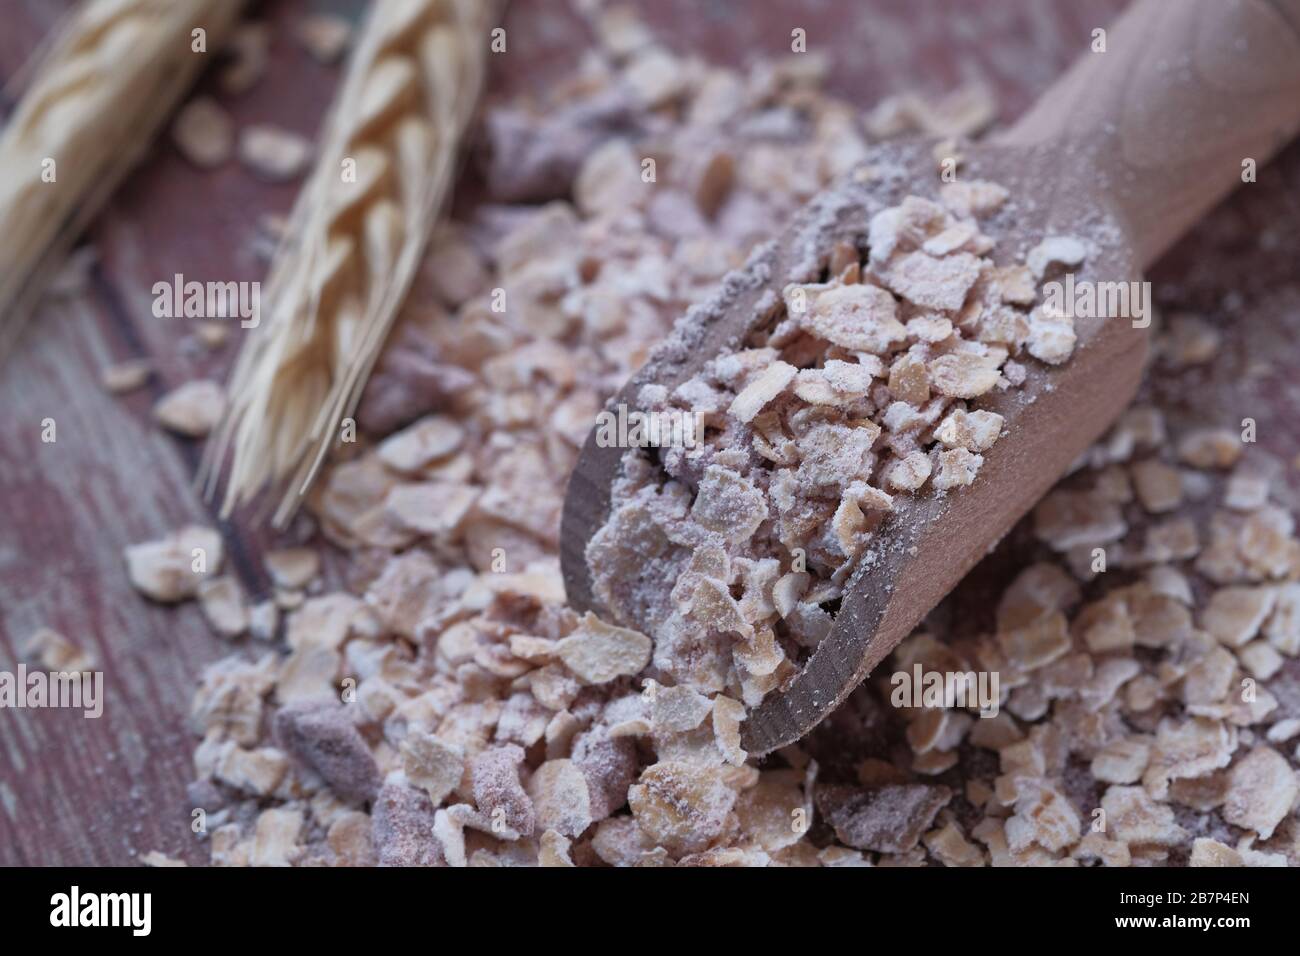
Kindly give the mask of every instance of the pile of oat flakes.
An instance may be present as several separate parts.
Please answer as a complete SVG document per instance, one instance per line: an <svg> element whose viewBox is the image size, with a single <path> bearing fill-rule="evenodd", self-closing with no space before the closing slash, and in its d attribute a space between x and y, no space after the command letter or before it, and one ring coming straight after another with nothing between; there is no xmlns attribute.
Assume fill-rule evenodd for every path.
<svg viewBox="0 0 1300 956"><path fill-rule="evenodd" d="M790 865L1300 863L1295 754L1300 712L1269 689L1284 660L1300 652L1300 555L1291 514L1269 501L1268 470L1246 454L1236 431L1169 435L1156 408L1135 408L1035 512L1034 531L1054 556L1025 567L999 599L992 633L947 635L939 614L879 669L997 670L1007 696L996 719L931 708L880 716L889 691L872 677L829 722L873 739L870 757L846 760L817 735L758 763L740 749L741 699L646 674L656 651L652 638L566 608L555 554L564 483L597 411L688 306L705 295L808 196L853 166L870 141L853 110L822 95L811 56L738 74L672 55L617 11L599 22L603 45L542 106L503 105L487 116L489 206L438 236L413 308L374 377L358 417L370 441L327 471L310 502L315 527L346 556L345 587L325 590L316 551L294 547L267 557L275 596L250 607L232 578L220 575L221 538L199 527L132 550L132 579L157 600L199 599L220 633L254 638L204 674L191 713L197 744L192 804L205 810L211 861L220 865ZM823 550L831 577L851 551L828 539ZM191 547L207 549L205 576L190 575ZM1185 337L1174 344L1204 361L1214 352ZM657 158L658 182L641 182L641 158ZM829 375L806 392L843 390ZM506 311L491 308L495 288L505 288ZM915 338L939 331L923 318ZM1108 570L1093 573L1100 547Z"/></svg>
<svg viewBox="0 0 1300 956"><path fill-rule="evenodd" d="M1002 209L1009 192L995 183L976 181L943 184L939 202L912 195L870 217L862 236L870 249L865 260L856 246L842 240L828 256L827 282L786 285L783 308L751 346L721 355L671 392L656 383L641 387L641 407L658 414L693 413L706 425L705 441L686 446L626 451L608 520L593 536L586 552L596 597L619 621L655 635L656 671L703 693L733 692L750 708L794 677L801 653L815 649L833 625L830 611L859 567L869 573L891 535L876 532L899 494L946 493L971 485L1003 428L1003 415L966 404L992 392L1016 389L1027 379L1023 360L1059 365L1069 360L1076 342L1073 319L1036 306L1039 284L1051 268L1081 266L1088 247L1077 237L1049 236L1028 252L1026 262L997 267L991 257L996 241L982 232L977 217ZM915 181L940 180L936 171L919 169Z"/></svg>

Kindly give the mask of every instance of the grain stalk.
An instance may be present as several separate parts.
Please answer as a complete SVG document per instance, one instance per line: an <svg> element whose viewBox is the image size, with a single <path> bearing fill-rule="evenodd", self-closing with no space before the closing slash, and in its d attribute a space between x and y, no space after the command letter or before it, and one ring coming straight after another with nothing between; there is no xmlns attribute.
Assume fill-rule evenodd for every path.
<svg viewBox="0 0 1300 956"><path fill-rule="evenodd" d="M230 458L223 515L269 486L281 494L272 521L282 527L293 515L324 459L340 435L341 422L353 412L385 338L410 287L437 216L451 186L458 149L481 88L490 23L497 4L483 0L379 0L372 9L326 125L318 161L297 202L270 269L260 323L242 349L229 384L229 412L205 458L202 475L208 495L214 494L223 463Z"/></svg>
<svg viewBox="0 0 1300 956"><path fill-rule="evenodd" d="M174 107L232 29L242 5L238 0L87 0L57 28L26 72L26 91L0 137L0 358L5 357L20 331L20 321L29 312L70 245L104 205L125 175L140 159Z"/></svg>

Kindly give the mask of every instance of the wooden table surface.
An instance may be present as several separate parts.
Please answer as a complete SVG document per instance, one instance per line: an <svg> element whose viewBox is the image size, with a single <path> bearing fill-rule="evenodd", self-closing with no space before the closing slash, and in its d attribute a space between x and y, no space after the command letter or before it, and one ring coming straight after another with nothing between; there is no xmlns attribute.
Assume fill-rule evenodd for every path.
<svg viewBox="0 0 1300 956"><path fill-rule="evenodd" d="M288 211L298 185L266 185L232 162L213 172L197 171L162 141L127 181L89 234L99 256L83 294L44 305L0 377L0 670L13 670L20 645L41 625L52 627L95 654L105 674L105 709L99 721L64 711L0 711L0 865L129 865L150 849L199 863L207 852L191 835L185 793L193 744L186 717L197 674L233 647L210 633L195 604L166 609L147 603L128 585L122 547L155 538L187 522L217 523L212 508L192 487L201 448L152 426L150 407L164 392L194 377L226 378L242 333L214 352L199 344L186 320L155 319L150 286L178 272L197 280L260 280L264 267L251 250L262 214ZM635 4L673 47L735 63L788 50L791 28L805 27L810 48L833 54L832 91L865 108L893 91L941 93L977 76L997 89L1003 122L1014 118L1122 7L1121 0L763 0L643 0ZM1292 149L1208 221L1156 270L1158 299L1168 308L1189 308L1229 324L1229 356L1201 377L1192 412L1260 419L1260 443L1290 460L1300 448L1291 392L1300 318L1300 239L1300 150ZM258 85L237 97L218 92L210 70L199 87L215 95L240 123L269 122L312 136L341 72L314 63L291 37L291 24L309 8L357 16L363 0L264 0L250 9L274 28L270 69ZM590 39L564 0L517 0L506 18L510 53L490 59L490 96L524 90L566 70ZM71 0L0 0L0 81L12 77ZM254 597L268 592L258 553L274 539L238 520L223 526L231 569ZM98 381L105 365L144 356L158 369L149 386L120 399L106 395ZM57 442L41 443L41 420L57 421ZM1185 382L1157 376L1152 388L1162 394Z"/></svg>

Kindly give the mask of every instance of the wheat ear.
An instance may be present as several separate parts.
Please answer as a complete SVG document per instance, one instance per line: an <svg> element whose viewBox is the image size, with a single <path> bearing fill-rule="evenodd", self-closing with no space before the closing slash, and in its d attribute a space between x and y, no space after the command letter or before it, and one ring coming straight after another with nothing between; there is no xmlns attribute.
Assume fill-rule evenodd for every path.
<svg viewBox="0 0 1300 956"><path fill-rule="evenodd" d="M5 355L19 332L20 319L27 314L68 246L101 208L130 168L137 162L194 78L219 48L239 15L241 0L86 0L54 33L29 71L26 91L0 138L0 359Z"/></svg>
<svg viewBox="0 0 1300 956"><path fill-rule="evenodd" d="M272 523L282 527L293 514L327 453L340 435L340 422L352 413L383 342L408 291L441 206L451 186L458 149L481 87L494 3L487 0L378 0L372 9L327 122L318 161L297 202L268 276L260 322L242 349L229 384L229 411L206 455L202 475L208 494L214 493L223 462L231 458L222 510L225 514L269 485L281 493Z"/></svg>

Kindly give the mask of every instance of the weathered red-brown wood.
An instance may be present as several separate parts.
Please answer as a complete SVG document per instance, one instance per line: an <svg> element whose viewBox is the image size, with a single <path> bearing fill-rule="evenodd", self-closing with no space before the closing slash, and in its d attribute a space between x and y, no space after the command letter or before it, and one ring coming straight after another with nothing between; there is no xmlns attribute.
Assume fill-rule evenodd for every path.
<svg viewBox="0 0 1300 956"><path fill-rule="evenodd" d="M174 609L152 606L134 593L126 578L121 548L191 521L214 523L213 510L192 487L199 449L150 425L150 406L165 391L193 377L224 378L238 345L237 336L215 353L198 345L187 323L153 318L151 286L177 271L197 279L258 279L263 267L249 251L260 214L289 209L296 188L263 184L232 163L211 174L191 169L164 141L131 176L91 233L100 261L84 294L40 309L0 380L0 668L12 669L18 648L39 625L51 626L94 654L105 672L105 714L97 721L64 711L0 711L0 864L127 864L152 848L198 863L205 853L190 833L184 791L191 774L188 701L199 670L232 649L211 634L194 604ZM288 27L309 4L288 1L254 5L274 27L272 61L262 82L241 97L219 96L240 123L268 121L311 135L328 102L338 71L316 65L291 38ZM45 33L72 4L9 0L0 15L6 25L0 48L0 76L12 76ZM158 369L150 386L118 400L103 393L98 373L113 361L147 356ZM251 591L265 590L255 555L266 539L240 524L224 527L231 568ZM40 442L40 421L49 416L58 424L55 444ZM359 11L363 2L321 5ZM200 88L216 89L211 70Z"/></svg>
<svg viewBox="0 0 1300 956"><path fill-rule="evenodd" d="M225 377L239 337L213 355L187 344L184 324L152 318L149 286L177 271L198 279L260 279L262 266L249 252L259 215L289 209L295 188L261 184L235 164L211 174L193 170L164 142L132 176L91 233L103 260L84 296L43 309L0 379L0 670L13 668L18 646L41 624L53 627L96 654L106 672L108 700L99 722L57 711L0 711L0 864L129 864L151 848L198 863L206 852L190 833L185 790L193 742L186 719L195 678L203 665L230 652L231 645L211 635L193 604L172 611L149 605L129 588L120 549L193 520L212 522L212 509L192 489L198 448L160 433L149 421L149 406L164 390L199 374ZM939 93L965 79L983 76L997 89L1004 121L1015 117L1121 7L1121 0L984 0L882 0L870 3L764 2L761 17L749 0L638 0L637 5L674 46L735 62L788 49L790 29L805 27L811 48L832 52L832 89L863 107L904 88ZM1209 371L1182 374L1206 380L1192 400L1199 415L1212 408L1222 421L1257 417L1261 444L1290 461L1300 448L1291 373L1300 323L1300 236L1300 151L1293 148L1170 255L1156 273L1161 300L1232 324L1224 362ZM277 27L270 73L242 97L218 96L241 123L268 120L308 134L318 125L339 73L314 64L289 37L288 26L305 9L360 10L363 0L263 0L254 11ZM566 71L589 40L564 0L528 0L514 4L507 20L510 53L490 61L492 91L520 91ZM12 77L70 0L0 0L0 81ZM98 383L100 369L114 360L151 356L160 372L151 387L122 400L105 396ZM238 522L225 529L234 570L254 594L264 589L257 555L270 539ZM49 416L59 422L56 444L40 443L40 421ZM1152 390L1170 392L1172 376L1157 377ZM1247 382L1240 385L1236 373L1263 364ZM1224 299L1239 289L1241 305Z"/></svg>

